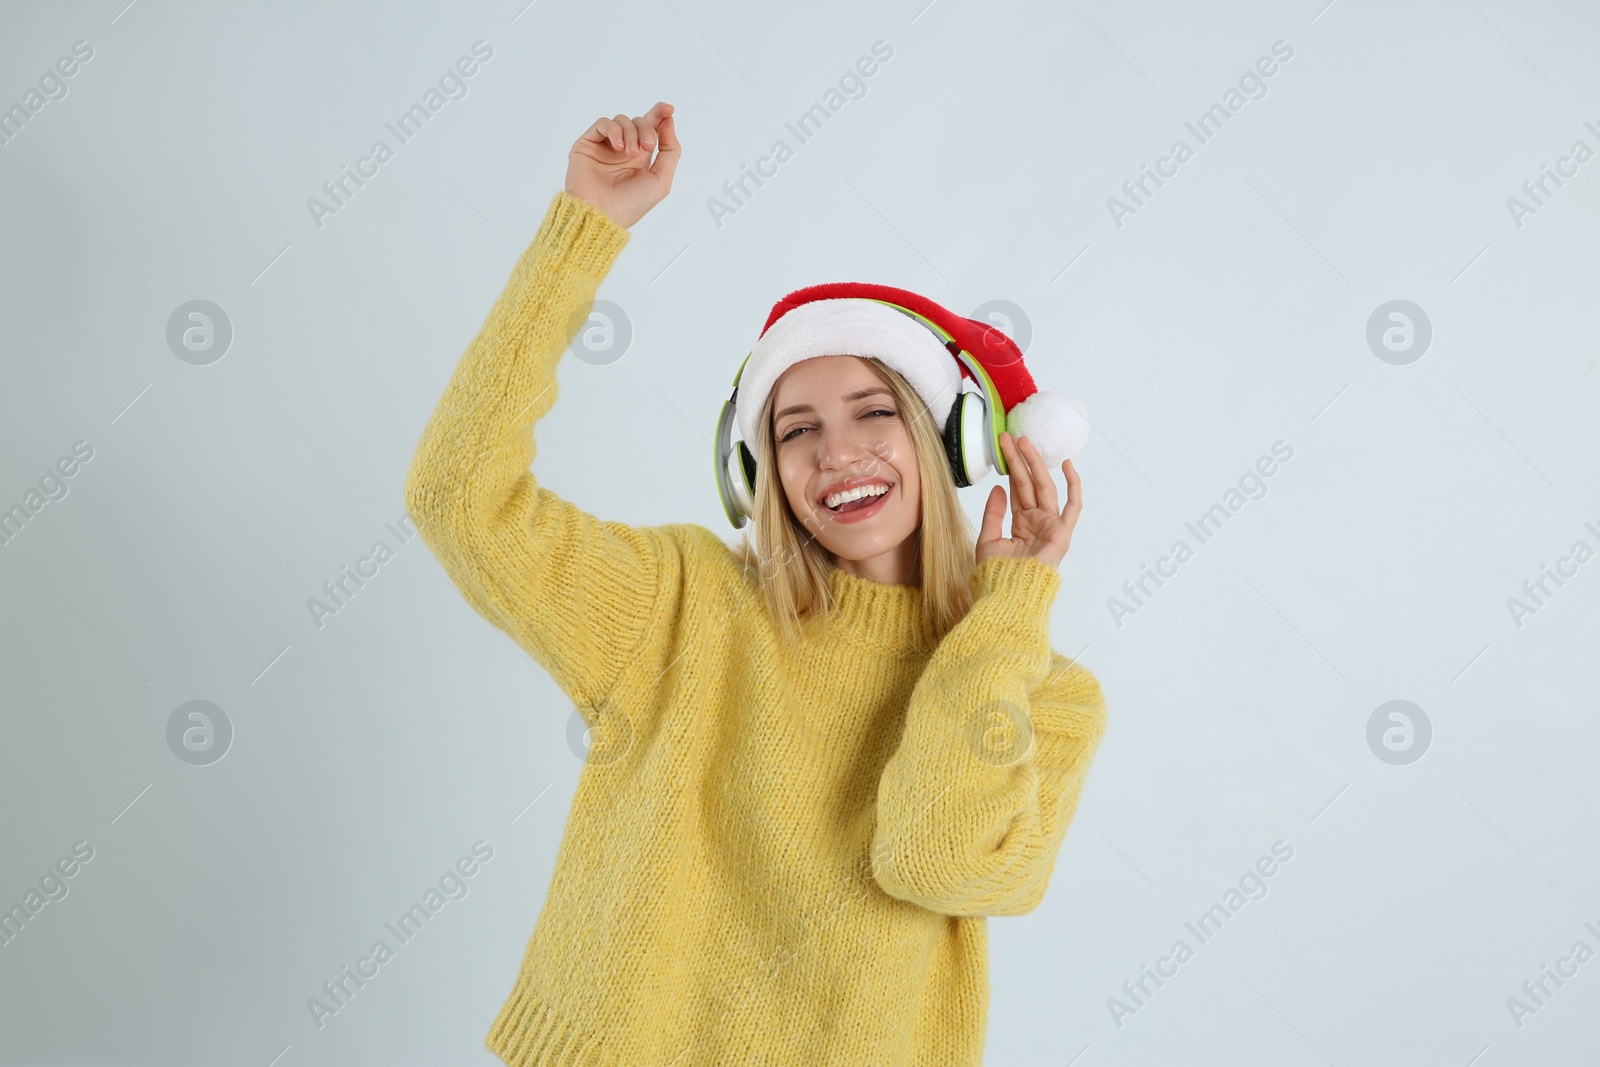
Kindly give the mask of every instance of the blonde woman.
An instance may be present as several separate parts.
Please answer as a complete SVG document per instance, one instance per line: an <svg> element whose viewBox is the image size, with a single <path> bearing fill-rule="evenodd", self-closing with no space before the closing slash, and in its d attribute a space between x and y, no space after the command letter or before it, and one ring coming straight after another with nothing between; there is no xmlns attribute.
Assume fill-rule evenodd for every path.
<svg viewBox="0 0 1600 1067"><path fill-rule="evenodd" d="M467 602L530 653L572 699L592 738L552 877L517 978L485 1041L506 1064L634 1067L766 1064L932 1067L981 1063L988 1009L986 917L1025 915L1041 902L1106 721L1101 689L1091 672L1051 649L1048 619L1083 496L1071 458L1062 461L1068 499L1060 506L1048 461L1028 435L995 434L1011 487L993 486L976 538L955 493L985 424L961 414L959 344L928 340L941 309L925 300L926 322L893 301L801 299L770 323L741 373L738 417L749 451L743 497L755 530L736 549L699 524L632 527L590 515L534 480L532 426L556 402L556 366L634 225L668 193L681 151L669 103L596 122L571 147L567 177L427 423L405 484L406 503L423 537ZM997 381L1022 370L991 365ZM681 493L706 491L697 477Z"/></svg>

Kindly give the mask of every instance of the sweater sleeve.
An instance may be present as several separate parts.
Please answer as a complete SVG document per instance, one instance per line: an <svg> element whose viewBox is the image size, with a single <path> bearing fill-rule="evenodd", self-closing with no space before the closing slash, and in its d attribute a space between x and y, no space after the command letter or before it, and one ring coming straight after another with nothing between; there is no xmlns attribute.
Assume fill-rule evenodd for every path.
<svg viewBox="0 0 1600 1067"><path fill-rule="evenodd" d="M936 912L957 916L1026 914L1040 904L1105 726L1105 707L1099 683L1088 670L1051 649L1048 612L1061 583L1056 567L1030 557L998 557L982 561L973 574L974 607L939 643L913 690L900 744L880 777L872 855L873 878L886 893Z"/></svg>
<svg viewBox="0 0 1600 1067"><path fill-rule="evenodd" d="M557 395L556 364L592 305L598 286L629 238L628 231L595 206L562 190L553 198L536 233L456 369L423 432L405 482L405 504L422 537L471 607L526 649L587 717L607 694L647 630L652 614L671 606L670 580L680 571L675 544L664 530L599 520L537 483L529 468L535 452L531 425L551 408Z"/></svg>

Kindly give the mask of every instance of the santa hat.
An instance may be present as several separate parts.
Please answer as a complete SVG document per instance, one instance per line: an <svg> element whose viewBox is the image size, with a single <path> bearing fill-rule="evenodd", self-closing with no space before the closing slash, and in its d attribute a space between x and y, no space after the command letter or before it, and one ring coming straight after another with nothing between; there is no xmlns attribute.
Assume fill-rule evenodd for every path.
<svg viewBox="0 0 1600 1067"><path fill-rule="evenodd" d="M747 443L758 440L758 422L767 397L783 372L798 362L818 356L843 354L877 357L902 375L926 403L941 432L965 379L976 380L954 352L964 350L979 363L992 381L1004 408L1005 428L1014 437L1026 436L1054 467L1077 455L1087 439L1089 424L1076 404L1054 390L1040 390L1023 362L1022 352L1011 338L990 323L957 315L931 300L903 289L874 283L844 282L813 285L796 290L775 304L738 379L736 411L741 435ZM936 326L944 337L899 307L918 314Z"/></svg>

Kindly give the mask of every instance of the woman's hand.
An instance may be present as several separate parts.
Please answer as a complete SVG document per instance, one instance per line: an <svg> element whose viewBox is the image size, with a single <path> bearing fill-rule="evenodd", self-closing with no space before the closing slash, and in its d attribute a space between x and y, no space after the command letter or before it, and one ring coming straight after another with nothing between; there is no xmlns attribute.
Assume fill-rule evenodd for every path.
<svg viewBox="0 0 1600 1067"><path fill-rule="evenodd" d="M1082 507L1081 482L1070 458L1062 464L1067 483L1067 503L1059 513L1053 479L1036 447L1024 435L1019 443L1004 431L999 439L1010 475L1012 497L1015 507L1011 522L1011 538L1001 537L1002 524L1007 508L1007 493L1000 484L993 487L987 501L975 552L978 563L995 556L1032 556L1057 567L1069 548L1071 536Z"/></svg>
<svg viewBox="0 0 1600 1067"><path fill-rule="evenodd" d="M647 114L630 119L624 114L598 119L571 147L565 185L566 191L597 206L621 226L630 227L668 194L681 151L673 122L673 105L659 101ZM652 150L656 150L655 161L651 162Z"/></svg>

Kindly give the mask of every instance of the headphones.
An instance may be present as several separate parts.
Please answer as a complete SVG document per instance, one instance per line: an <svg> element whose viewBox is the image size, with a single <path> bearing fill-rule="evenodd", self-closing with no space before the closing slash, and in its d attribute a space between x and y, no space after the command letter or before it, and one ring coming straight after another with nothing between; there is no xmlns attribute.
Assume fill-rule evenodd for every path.
<svg viewBox="0 0 1600 1067"><path fill-rule="evenodd" d="M1002 475L1010 474L999 445L999 435L1006 430L1005 408L993 383L981 364L933 321L890 301L868 298L908 315L933 331L953 357L966 367L980 391L961 390L955 398L941 435L956 487L968 487L992 468ZM733 382L732 393L721 409L714 445L714 474L721 503L733 528L740 529L753 514L757 463L753 453L743 440L732 442L739 382L752 350L741 363Z"/></svg>

